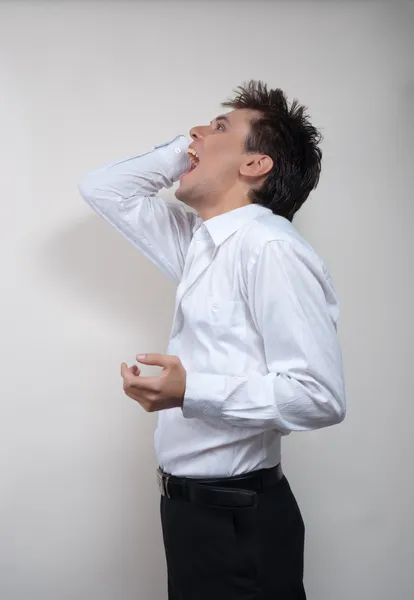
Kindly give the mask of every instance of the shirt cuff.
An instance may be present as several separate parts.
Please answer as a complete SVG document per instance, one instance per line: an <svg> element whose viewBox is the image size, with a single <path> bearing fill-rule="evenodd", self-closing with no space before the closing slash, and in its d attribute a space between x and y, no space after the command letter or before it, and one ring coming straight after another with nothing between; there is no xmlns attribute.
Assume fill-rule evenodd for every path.
<svg viewBox="0 0 414 600"><path fill-rule="evenodd" d="M198 373L187 373L186 380L186 388L183 405L183 417L188 418L221 417L224 402L226 395L226 376L222 375Z"/></svg>
<svg viewBox="0 0 414 600"><path fill-rule="evenodd" d="M185 136L179 135L171 141L163 145L155 146L155 149L162 148L162 151L166 160L166 176L173 184L190 168L191 164L190 158L188 157L187 152L190 142Z"/></svg>

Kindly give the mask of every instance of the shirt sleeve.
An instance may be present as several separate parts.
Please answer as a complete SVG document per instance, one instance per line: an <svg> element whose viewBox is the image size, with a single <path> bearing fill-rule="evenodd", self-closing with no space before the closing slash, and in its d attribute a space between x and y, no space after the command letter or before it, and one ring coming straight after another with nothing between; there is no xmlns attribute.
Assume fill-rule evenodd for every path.
<svg viewBox="0 0 414 600"><path fill-rule="evenodd" d="M242 378L223 374L188 373L182 414L187 418L221 419L235 426L277 430L284 434L294 431L312 430L336 424L344 419L346 410L341 353L336 331L337 303L330 279L311 253L299 244L283 241L271 241L260 251L248 270L248 295L252 319L263 340L267 374L249 370Z"/></svg>
<svg viewBox="0 0 414 600"><path fill-rule="evenodd" d="M186 153L189 143L185 136L179 136L167 144L157 146L150 152L125 159L105 166L84 176L78 183L79 192L86 202L101 216L111 224L131 242L140 251L166 274L177 281L181 279L185 258L192 236L196 215L187 211L183 205L177 202L167 201L155 196L163 188L170 188L189 167L189 159Z"/></svg>

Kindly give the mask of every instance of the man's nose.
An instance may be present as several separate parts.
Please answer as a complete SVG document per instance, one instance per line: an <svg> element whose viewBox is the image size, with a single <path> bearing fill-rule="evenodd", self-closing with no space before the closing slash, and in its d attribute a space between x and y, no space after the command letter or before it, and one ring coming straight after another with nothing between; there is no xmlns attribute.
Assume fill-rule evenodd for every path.
<svg viewBox="0 0 414 600"><path fill-rule="evenodd" d="M193 127L190 131L190 136L191 136L193 140L200 140L204 138L209 132L209 126L196 126L198 127Z"/></svg>

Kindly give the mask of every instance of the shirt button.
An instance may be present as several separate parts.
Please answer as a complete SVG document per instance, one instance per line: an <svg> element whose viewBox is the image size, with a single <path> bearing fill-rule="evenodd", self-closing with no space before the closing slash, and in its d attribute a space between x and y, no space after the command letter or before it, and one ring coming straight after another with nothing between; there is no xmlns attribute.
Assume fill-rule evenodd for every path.
<svg viewBox="0 0 414 600"><path fill-rule="evenodd" d="M180 154L182 152L180 148L175 148L175 153Z"/></svg>

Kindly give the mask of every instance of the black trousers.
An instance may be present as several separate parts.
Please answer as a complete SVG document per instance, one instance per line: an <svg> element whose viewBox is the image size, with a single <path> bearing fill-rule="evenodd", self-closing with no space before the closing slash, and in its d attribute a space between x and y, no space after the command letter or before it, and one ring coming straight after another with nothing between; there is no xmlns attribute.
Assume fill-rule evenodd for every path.
<svg viewBox="0 0 414 600"><path fill-rule="evenodd" d="M161 517L168 572L168 600L306 600L303 583L304 526L300 511L287 479L283 477L277 484L259 495L258 504L255 508L222 508L197 505L183 500L161 497Z"/></svg>

